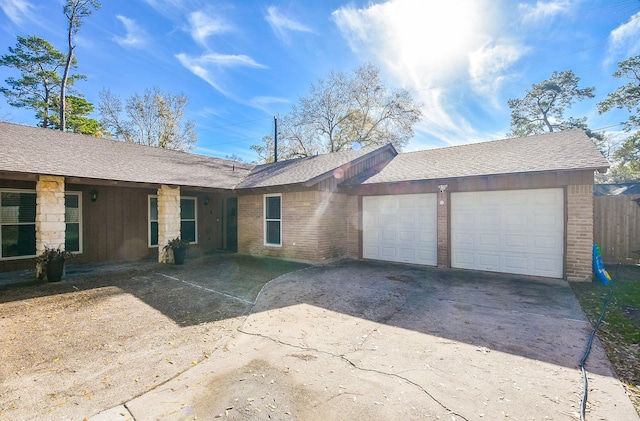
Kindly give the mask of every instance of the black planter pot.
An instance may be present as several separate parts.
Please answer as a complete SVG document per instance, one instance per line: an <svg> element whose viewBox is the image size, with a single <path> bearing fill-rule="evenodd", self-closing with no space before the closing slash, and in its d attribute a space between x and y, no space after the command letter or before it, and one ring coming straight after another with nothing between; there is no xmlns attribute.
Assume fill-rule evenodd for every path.
<svg viewBox="0 0 640 421"><path fill-rule="evenodd" d="M57 282L61 281L64 269L65 257L56 257L48 261L46 267L46 274L48 282Z"/></svg>
<svg viewBox="0 0 640 421"><path fill-rule="evenodd" d="M180 265L184 264L187 248L185 247L179 247L177 248L173 248L173 251L174 261L176 265Z"/></svg>

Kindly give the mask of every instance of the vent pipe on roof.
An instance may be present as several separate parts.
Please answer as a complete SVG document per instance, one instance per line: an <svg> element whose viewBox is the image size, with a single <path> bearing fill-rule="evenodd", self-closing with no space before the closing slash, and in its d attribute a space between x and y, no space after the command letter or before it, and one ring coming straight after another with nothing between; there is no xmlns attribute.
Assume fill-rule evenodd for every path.
<svg viewBox="0 0 640 421"><path fill-rule="evenodd" d="M278 137L277 122L277 118L278 117L274 116L274 162L278 162Z"/></svg>

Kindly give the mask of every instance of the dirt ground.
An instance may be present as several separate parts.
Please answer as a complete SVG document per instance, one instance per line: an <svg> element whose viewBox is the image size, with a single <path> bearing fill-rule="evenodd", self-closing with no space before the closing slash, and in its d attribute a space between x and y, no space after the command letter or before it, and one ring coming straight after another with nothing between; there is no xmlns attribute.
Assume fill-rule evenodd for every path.
<svg viewBox="0 0 640 421"><path fill-rule="evenodd" d="M241 420L412 419L454 420L541 419L578 420L582 378L577 367L591 329L566 281L380 263L346 261L327 266L307 267L295 263L233 255L213 255L190 261L183 267L150 263L121 270L85 271L79 265L63 282L5 286L0 289L0 420L163 420L226 419ZM588 419L639 419L598 342L588 359L589 392Z"/></svg>
<svg viewBox="0 0 640 421"><path fill-rule="evenodd" d="M247 313L260 290L267 281L305 266L297 263L222 254L208 256L189 262L183 267L150 263L103 270L90 266L71 267L64 281L59 283L11 284L0 289L0 420L83 419L146 392L207 359L234 337L241 322L238 317ZM190 271L189 284L179 280L185 271Z"/></svg>

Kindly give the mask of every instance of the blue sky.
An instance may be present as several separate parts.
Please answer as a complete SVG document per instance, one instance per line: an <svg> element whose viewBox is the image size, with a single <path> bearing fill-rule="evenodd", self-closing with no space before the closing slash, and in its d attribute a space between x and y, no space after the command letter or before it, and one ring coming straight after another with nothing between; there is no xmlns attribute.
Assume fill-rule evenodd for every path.
<svg viewBox="0 0 640 421"><path fill-rule="evenodd" d="M194 153L222 157L235 154L250 162L258 157L248 148L273 131L273 115L286 113L299 97L307 94L310 84L333 70L346 72L368 61L378 66L388 87L406 87L423 106L424 119L415 127L416 134L404 150L416 150L503 138L509 130L510 114L506 99L522 97L529 86L550 77L553 71L572 70L582 79L581 86L596 86L596 98L575 105L569 115L587 117L591 129L607 128L614 140L623 138L619 126L609 127L627 118L623 111L599 115L595 105L622 83L611 76L619 61L640 53L640 0L551 0L529 1L497 0L282 1L140 0L103 0L102 8L86 19L77 37L78 71L89 78L76 86L97 107L99 90L106 88L124 98L154 86L175 94L182 93L190 98L185 115L195 121L199 141ZM64 53L66 46L63 0L0 0L0 54L6 54L18 36L39 35ZM35 126L33 111L10 107L1 97L0 116L11 122ZM14 70L0 67L0 82L11 76L19 76Z"/></svg>

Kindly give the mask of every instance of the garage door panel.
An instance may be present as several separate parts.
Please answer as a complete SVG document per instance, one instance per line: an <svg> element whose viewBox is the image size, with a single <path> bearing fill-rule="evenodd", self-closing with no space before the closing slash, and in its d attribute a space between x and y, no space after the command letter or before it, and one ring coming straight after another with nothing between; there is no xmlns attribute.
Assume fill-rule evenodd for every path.
<svg viewBox="0 0 640 421"><path fill-rule="evenodd" d="M406 195L368 196L363 198L363 257L372 259L435 265L437 261L437 237L436 194L413 194ZM382 235L375 235L379 231Z"/></svg>
<svg viewBox="0 0 640 421"><path fill-rule="evenodd" d="M451 193L451 258L453 267L553 277L558 278L563 276L564 240L564 193L562 189L539 189L512 191Z"/></svg>
<svg viewBox="0 0 640 421"><path fill-rule="evenodd" d="M507 255L505 258L505 266L508 272L511 273L525 274L528 270L528 264L529 260L527 256L522 256Z"/></svg>
<svg viewBox="0 0 640 421"><path fill-rule="evenodd" d="M500 266L500 257L494 254L478 253L476 261L482 270L490 270L492 271L498 269Z"/></svg>
<svg viewBox="0 0 640 421"><path fill-rule="evenodd" d="M485 233L479 235L477 244L479 247L496 249L496 248L500 247L500 237L496 234L491 234Z"/></svg>
<svg viewBox="0 0 640 421"><path fill-rule="evenodd" d="M524 250L526 250L529 245L529 237L522 235L506 235L505 238L506 242L506 246L510 248L514 248Z"/></svg>

